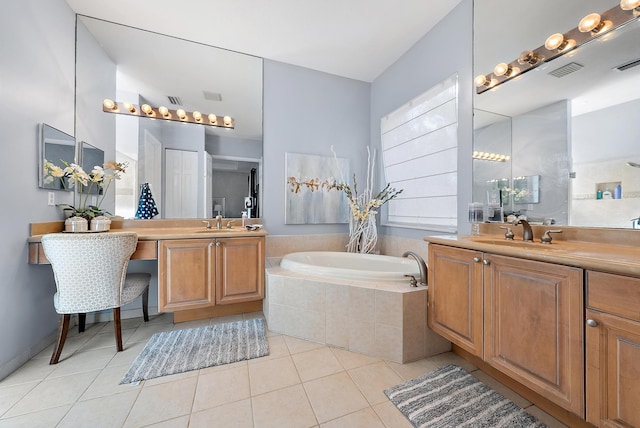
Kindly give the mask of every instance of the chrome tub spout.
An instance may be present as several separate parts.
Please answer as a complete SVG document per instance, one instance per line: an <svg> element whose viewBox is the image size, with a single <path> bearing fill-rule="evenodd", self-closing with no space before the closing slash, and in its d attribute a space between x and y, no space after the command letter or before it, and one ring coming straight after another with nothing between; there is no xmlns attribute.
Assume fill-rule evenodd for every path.
<svg viewBox="0 0 640 428"><path fill-rule="evenodd" d="M408 257L410 256L414 258L418 264L420 275L420 284L427 286L427 274L428 270L427 266L425 262L420 255L412 251L406 251L401 257Z"/></svg>

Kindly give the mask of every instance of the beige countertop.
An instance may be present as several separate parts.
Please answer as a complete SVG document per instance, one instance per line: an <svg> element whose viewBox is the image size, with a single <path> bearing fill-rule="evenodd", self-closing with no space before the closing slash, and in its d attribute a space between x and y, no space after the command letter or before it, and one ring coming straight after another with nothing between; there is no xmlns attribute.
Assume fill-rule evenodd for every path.
<svg viewBox="0 0 640 428"><path fill-rule="evenodd" d="M598 242L561 240L554 237L552 244L541 244L538 239L534 242L524 242L519 235L512 241L505 240L504 235L488 233L474 236L461 236L449 235L424 237L426 242L479 251L492 254L516 257L588 269L640 277L640 246L617 245L610 242L602 243Z"/></svg>
<svg viewBox="0 0 640 428"><path fill-rule="evenodd" d="M224 228L219 230L214 228L210 229L202 227L170 227L150 228L146 227L140 228L130 227L118 229L113 228L107 232L96 232L99 233L124 232L136 232L138 236L138 241L153 241L169 239L184 239L238 237L245 237L266 236L267 232L263 229L252 231L248 231L241 227ZM36 242L40 242L42 235L33 235L28 238L28 242L32 243Z"/></svg>

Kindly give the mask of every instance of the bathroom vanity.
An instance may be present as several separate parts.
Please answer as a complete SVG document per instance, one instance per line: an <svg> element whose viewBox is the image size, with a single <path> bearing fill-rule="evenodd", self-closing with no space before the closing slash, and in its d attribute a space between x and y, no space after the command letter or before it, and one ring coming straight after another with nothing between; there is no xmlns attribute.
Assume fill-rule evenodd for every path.
<svg viewBox="0 0 640 428"><path fill-rule="evenodd" d="M546 411L572 426L587 422L599 426L640 426L640 410L636 404L640 393L640 249L627 231L568 228L550 244L542 244L539 239L545 228L534 227L535 242L523 242L516 228L515 241L506 240L497 225L484 225L480 236L424 238L429 242L429 283L428 326L453 343L455 351L510 386L514 384L526 387L516 390Z"/></svg>
<svg viewBox="0 0 640 428"><path fill-rule="evenodd" d="M131 260L156 260L158 267L158 312L174 312L174 322L179 322L262 310L262 301L264 294L265 230L249 231L237 226L229 228L205 228L201 220L126 220L112 222L111 231L135 231L138 235L137 249L132 256ZM49 264L39 240L44 233L62 232L63 222L33 223L29 240L29 264Z"/></svg>

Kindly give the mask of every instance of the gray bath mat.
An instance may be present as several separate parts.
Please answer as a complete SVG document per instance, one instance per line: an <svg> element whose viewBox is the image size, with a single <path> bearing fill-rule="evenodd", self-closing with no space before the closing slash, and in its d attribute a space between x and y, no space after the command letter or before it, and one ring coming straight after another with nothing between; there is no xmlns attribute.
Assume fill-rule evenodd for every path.
<svg viewBox="0 0 640 428"><path fill-rule="evenodd" d="M462 368L454 365L449 365L385 390L385 394L415 427L445 428L478 427L515 427L542 428L546 426L518 406L472 376Z"/></svg>
<svg viewBox="0 0 640 428"><path fill-rule="evenodd" d="M268 355L269 351L263 319L252 319L243 321L219 324L196 328L157 333L151 337L119 384L129 383L147 379L250 359Z"/></svg>

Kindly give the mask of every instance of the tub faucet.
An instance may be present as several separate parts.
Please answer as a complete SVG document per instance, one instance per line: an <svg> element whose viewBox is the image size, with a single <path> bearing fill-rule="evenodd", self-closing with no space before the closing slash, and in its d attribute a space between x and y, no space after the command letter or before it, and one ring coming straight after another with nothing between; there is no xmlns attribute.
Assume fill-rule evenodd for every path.
<svg viewBox="0 0 640 428"><path fill-rule="evenodd" d="M427 273L428 269L425 262L420 255L412 251L406 251L401 257L406 257L410 256L414 258L418 264L420 275L420 284L427 286Z"/></svg>
<svg viewBox="0 0 640 428"><path fill-rule="evenodd" d="M523 241L530 242L534 241L533 240L533 233L531 227L527 221L523 219L516 219L513 224L515 225L522 224L523 228Z"/></svg>

